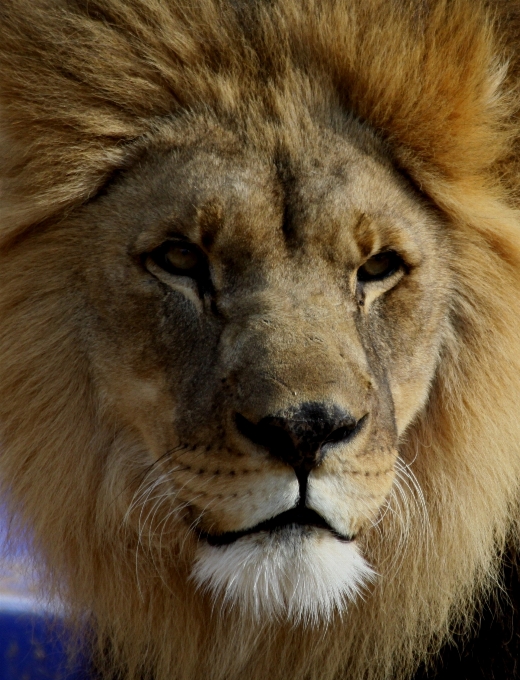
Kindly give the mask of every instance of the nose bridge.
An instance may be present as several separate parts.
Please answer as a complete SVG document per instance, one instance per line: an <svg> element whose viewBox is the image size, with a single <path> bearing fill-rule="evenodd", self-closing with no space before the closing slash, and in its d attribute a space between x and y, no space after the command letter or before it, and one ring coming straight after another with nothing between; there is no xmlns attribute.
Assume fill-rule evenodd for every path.
<svg viewBox="0 0 520 680"><path fill-rule="evenodd" d="M342 301L326 295L324 290L313 286L306 286L296 290L270 292L255 303L251 301L251 312L242 315L230 352L239 400L239 411L255 422L262 418L299 403L310 402L334 404L360 418L365 412L371 385L371 377L366 358L357 331L353 316Z"/></svg>
<svg viewBox="0 0 520 680"><path fill-rule="evenodd" d="M362 388L368 377L368 368L365 354L359 338L353 315L343 296L339 296L334 290L327 290L322 282L314 280L304 285L294 286L289 297L286 314L279 314L274 309L273 330L265 340L271 354L270 360L277 360L287 382L307 385L316 393L322 390L327 394L336 390L342 391Z"/></svg>

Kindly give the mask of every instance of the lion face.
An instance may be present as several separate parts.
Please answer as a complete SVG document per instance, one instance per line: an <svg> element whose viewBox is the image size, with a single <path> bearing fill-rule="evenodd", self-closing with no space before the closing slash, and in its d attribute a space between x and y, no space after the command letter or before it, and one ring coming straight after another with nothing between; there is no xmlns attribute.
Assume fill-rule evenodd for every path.
<svg viewBox="0 0 520 680"><path fill-rule="evenodd" d="M276 153L248 147L220 128L183 142L182 135L143 153L139 160L81 213L78 222L90 266L85 267L85 291L91 356L96 380L118 421L140 445L139 463L128 490L126 520L140 532L144 514L162 543L177 542L195 582L257 613L267 610L307 617L326 616L343 605L372 573L358 547L378 518L394 482L398 439L426 399L442 341L449 283L442 225L383 157L366 151L374 142L359 128L354 139L314 128L301 149L278 141Z"/></svg>

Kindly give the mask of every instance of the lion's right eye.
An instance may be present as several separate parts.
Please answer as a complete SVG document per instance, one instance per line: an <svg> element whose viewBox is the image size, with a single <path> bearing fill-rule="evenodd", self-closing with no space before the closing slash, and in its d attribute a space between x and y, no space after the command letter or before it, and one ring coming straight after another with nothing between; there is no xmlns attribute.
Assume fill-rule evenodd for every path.
<svg viewBox="0 0 520 680"><path fill-rule="evenodd" d="M167 241L150 253L149 257L153 260L153 262L167 272L171 274L196 278L206 271L206 263L205 256L196 245L188 242L180 241Z"/></svg>
<svg viewBox="0 0 520 680"><path fill-rule="evenodd" d="M380 281L393 275L403 267L403 261L395 251L386 251L369 258L358 270L357 275L358 281L365 283L373 281Z"/></svg>

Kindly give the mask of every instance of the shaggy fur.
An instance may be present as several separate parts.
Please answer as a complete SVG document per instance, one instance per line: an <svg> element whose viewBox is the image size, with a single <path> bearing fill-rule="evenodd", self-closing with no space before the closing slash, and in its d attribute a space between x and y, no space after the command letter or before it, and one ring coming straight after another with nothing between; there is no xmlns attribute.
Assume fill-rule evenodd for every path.
<svg viewBox="0 0 520 680"><path fill-rule="evenodd" d="M520 479L520 212L517 45L520 8L515 1L437 0L196 0L5 0L0 7L0 406L2 491L11 509L14 530L29 536L46 586L68 604L70 617L92 644L94 662L106 677L177 679L313 680L407 678L457 630L470 625L475 608L497 582L507 541L517 546ZM148 213L159 212L163 194L145 193L166 150L208 138L233 165L255 169L256 158L275 158L278 146L315 155L313 130L344 130L360 155L385 160L424 220L435 236L439 278L430 295L449 295L432 366L399 435L393 490L381 489L377 507L364 510L374 521L359 540L362 551L379 576L354 605L313 625L278 616L250 617L241 608L226 608L193 585L194 580L232 597L231 565L193 565L192 540L167 542L179 534L159 474L146 486L150 461L143 453L163 424L153 401L148 355L153 344L145 324L135 323L129 336L125 318L148 314L142 302L125 297L125 305L104 290L114 285L108 265L100 275L103 253L120 256L109 225L140 211L139 190L118 190L118 181L142 183ZM134 350L143 362L141 393L122 368ZM238 138L250 151L245 161L235 149ZM353 578L337 592L338 603L357 580ZM413 318L421 310L402 308L401 318ZM213 128L227 131L213 143ZM172 462L187 465L183 451ZM269 219L270 204L257 208ZM201 372L209 371L200 352Z"/></svg>

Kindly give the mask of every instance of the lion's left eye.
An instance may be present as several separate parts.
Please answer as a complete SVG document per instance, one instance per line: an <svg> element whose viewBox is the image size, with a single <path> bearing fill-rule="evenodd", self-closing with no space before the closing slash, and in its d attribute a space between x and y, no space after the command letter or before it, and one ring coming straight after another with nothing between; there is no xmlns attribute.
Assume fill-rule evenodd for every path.
<svg viewBox="0 0 520 680"><path fill-rule="evenodd" d="M378 254L370 258L358 269L357 276L358 280L362 282L379 281L388 278L402 268L403 262L399 255L393 251L387 251Z"/></svg>
<svg viewBox="0 0 520 680"><path fill-rule="evenodd" d="M169 273L184 276L197 277L204 265L205 260L203 254L196 245L188 242L178 241L168 241L152 252L150 256L156 264Z"/></svg>

